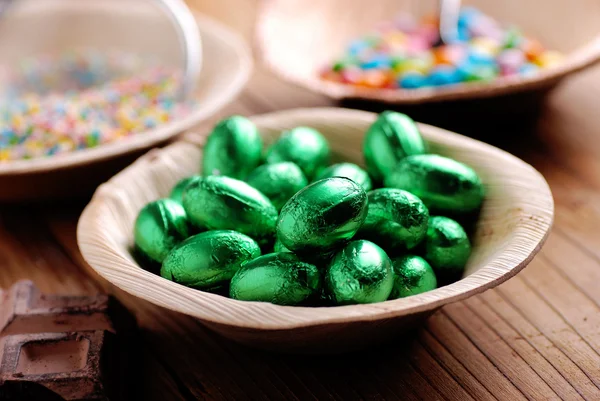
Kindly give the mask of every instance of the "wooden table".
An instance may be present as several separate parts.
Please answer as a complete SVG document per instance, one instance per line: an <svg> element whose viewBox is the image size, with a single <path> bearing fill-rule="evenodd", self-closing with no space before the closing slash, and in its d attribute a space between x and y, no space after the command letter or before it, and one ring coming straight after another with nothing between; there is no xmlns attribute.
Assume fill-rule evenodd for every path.
<svg viewBox="0 0 600 401"><path fill-rule="evenodd" d="M569 79L548 97L538 118L517 119L499 136L487 136L489 128L479 125L476 130L531 163L545 175L554 193L556 204L555 226L544 249L524 271L501 286L459 303L449 305L434 315L419 329L394 343L375 347L360 353L338 356L295 356L271 354L246 348L213 334L188 317L162 309L117 290L95 275L83 261L78 251L75 236L77 219L85 202L57 205L2 206L0 213L0 287L7 287L21 278L31 279L46 293L87 294L105 290L113 293L136 314L142 329L140 344L143 351L139 378L130 383L140 400L253 399L296 399L501 400L600 399L600 189L600 116L596 106L600 93L600 68L595 68ZM292 107L330 105L329 100L285 85L258 68L248 88L238 100L220 115L239 113L247 115Z"/></svg>

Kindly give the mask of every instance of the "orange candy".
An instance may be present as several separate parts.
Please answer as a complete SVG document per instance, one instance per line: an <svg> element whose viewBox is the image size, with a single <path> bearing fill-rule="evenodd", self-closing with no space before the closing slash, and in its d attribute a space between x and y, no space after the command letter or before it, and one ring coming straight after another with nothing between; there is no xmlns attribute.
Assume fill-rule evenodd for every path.
<svg viewBox="0 0 600 401"><path fill-rule="evenodd" d="M533 39L528 39L524 45L523 50L526 56L529 61L534 61L544 52L544 48L541 43L537 40Z"/></svg>

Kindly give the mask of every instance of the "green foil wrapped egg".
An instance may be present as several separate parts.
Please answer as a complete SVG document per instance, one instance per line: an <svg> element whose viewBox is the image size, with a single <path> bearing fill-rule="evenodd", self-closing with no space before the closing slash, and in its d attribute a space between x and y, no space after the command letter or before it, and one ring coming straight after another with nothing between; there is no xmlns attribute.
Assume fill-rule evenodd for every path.
<svg viewBox="0 0 600 401"><path fill-rule="evenodd" d="M283 245L279 239L276 239L276 240L273 247L274 252L291 252L288 248Z"/></svg>
<svg viewBox="0 0 600 401"><path fill-rule="evenodd" d="M426 260L419 256L411 255L406 255L401 257L393 259L392 263L394 275L394 286L390 295L390 299L400 298L418 294L432 290L437 288L437 281L436 276L432 268Z"/></svg>
<svg viewBox="0 0 600 401"><path fill-rule="evenodd" d="M250 173L246 181L248 184L257 189L270 199L275 207L280 210L283 206L293 195L306 186L308 182L302 170L295 164L291 162L280 162L282 163L267 164L260 166Z"/></svg>
<svg viewBox="0 0 600 401"><path fill-rule="evenodd" d="M270 164L288 161L297 164L302 170L309 181L323 168L329 164L330 156L330 151L329 146L325 138L317 130L307 127L298 127L282 133L280 137L268 150L266 156L266 162Z"/></svg>
<svg viewBox="0 0 600 401"><path fill-rule="evenodd" d="M408 157L399 162L395 169L385 180L386 187L403 189L412 193L420 198L432 212L441 213L467 213L475 211L480 207L483 201L485 192L480 178L474 170L466 165L452 159L437 155L428 154Z"/></svg>
<svg viewBox="0 0 600 401"><path fill-rule="evenodd" d="M283 252L264 255L244 264L231 280L230 289L230 297L237 300L269 302L281 305L298 305L319 297L322 281L320 273L315 265L304 262L292 253Z"/></svg>
<svg viewBox="0 0 600 401"><path fill-rule="evenodd" d="M134 225L134 240L136 248L141 252L143 256L153 261L161 263L174 246L189 236L188 226L188 222L185 210L180 203L171 199L161 199L149 203L139 212Z"/></svg>
<svg viewBox="0 0 600 401"><path fill-rule="evenodd" d="M338 163L340 164L335 164L324 169L318 174L316 180L334 177L344 177L350 179L363 187L364 191L370 191L372 188L372 182L367 172L355 164L351 163Z"/></svg>
<svg viewBox="0 0 600 401"><path fill-rule="evenodd" d="M201 176L195 175L188 177L184 178L177 182L177 183L173 188L169 196L171 200L172 199L182 204L183 192L185 188L186 188L188 184L195 180L203 178Z"/></svg>
<svg viewBox="0 0 600 401"><path fill-rule="evenodd" d="M210 134L204 147L202 162L203 168L203 175L222 175L239 179L243 179L260 164L262 156L262 140L254 123L242 116L233 116L219 122Z"/></svg>
<svg viewBox="0 0 600 401"><path fill-rule="evenodd" d="M267 197L254 188L242 181L223 176L209 176L189 184L184 191L183 198L183 205L191 221L196 225L205 227L211 230L235 230L252 237L261 243L273 237L278 214L276 209Z"/></svg>
<svg viewBox="0 0 600 401"><path fill-rule="evenodd" d="M338 305L371 303L380 302L387 300L393 288L394 280L391 261L383 249L370 241L358 240L349 243L334 256L326 270L325 276L326 290L334 303Z"/></svg>
<svg viewBox="0 0 600 401"><path fill-rule="evenodd" d="M426 237L424 243L425 255L425 259L429 262L436 272L448 275L454 275L462 272L471 253L471 245L466 233L461 225L456 221L446 217L439 216L435 216L430 218Z"/></svg>
<svg viewBox="0 0 600 401"><path fill-rule="evenodd" d="M316 253L329 251L349 240L353 237L364 222L367 212L367 195L360 185L347 178L335 177L314 182L300 191L287 202L282 209L277 224L277 237L285 247L294 252Z"/></svg>
<svg viewBox="0 0 600 401"><path fill-rule="evenodd" d="M415 123L411 118L404 114L392 111L385 111L379 115L377 119L370 127L366 133L363 146L365 161L369 172L375 180L381 181L391 173L400 160L407 156L423 154L426 148L425 143Z"/></svg>
<svg viewBox="0 0 600 401"><path fill-rule="evenodd" d="M406 191L390 188L382 188L368 192L368 212L365 222L358 235L363 238L374 241L390 254L394 254L414 248L425 238L429 217L428 209L419 198Z"/></svg>
<svg viewBox="0 0 600 401"><path fill-rule="evenodd" d="M176 246L163 261L160 273L162 277L189 287L207 290L219 288L227 284L234 275L240 268L242 264L259 256L261 252L258 244L251 238L238 232L229 230L216 230L202 233L191 237Z"/></svg>

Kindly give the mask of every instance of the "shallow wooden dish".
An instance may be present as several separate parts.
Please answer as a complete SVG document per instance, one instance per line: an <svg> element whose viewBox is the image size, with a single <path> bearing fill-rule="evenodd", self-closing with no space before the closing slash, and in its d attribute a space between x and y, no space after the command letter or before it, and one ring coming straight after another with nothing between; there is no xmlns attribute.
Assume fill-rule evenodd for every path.
<svg viewBox="0 0 600 401"><path fill-rule="evenodd" d="M262 57L268 67L285 80L335 99L359 99L398 104L414 104L463 99L474 99L542 89L550 87L566 76L600 60L600 3L590 0L579 0L574 2L566 0L504 0L475 0L462 2L475 6L503 23L514 24L529 36L539 39L547 48L557 50L566 54L566 60L554 68L547 69L531 77L507 78L488 83L461 85L443 88L425 88L414 90L356 88L348 85L321 81L318 76L318 71L340 55L349 41L370 31L378 22L391 19L403 10L415 15L432 14L436 12L438 1L396 0L383 0L373 3L359 0L265 0L258 15L257 38Z"/></svg>
<svg viewBox="0 0 600 401"><path fill-rule="evenodd" d="M119 141L57 157L0 163L0 201L68 197L91 193L95 188L148 149L169 139L208 118L236 97L248 80L252 67L251 51L239 36L221 24L209 18L195 14L202 40L203 65L194 98L198 103L197 109L185 118L162 125L153 130L141 133ZM42 2L34 1L15 2L16 9L7 14L7 19L0 21L0 50L2 63L10 63L28 56L72 47L122 50L154 57L167 65L181 66L181 52L176 30L167 16L149 2L110 0L100 1L55 0Z"/></svg>
<svg viewBox="0 0 600 401"><path fill-rule="evenodd" d="M178 179L198 172L202 152L196 144L179 142L161 150L153 150L99 188L80 218L77 235L79 247L86 261L102 276L123 290L161 306L196 317L205 325L229 338L259 347L289 351L339 351L372 344L379 340L392 337L447 303L457 301L495 286L509 278L525 267L542 245L553 221L553 198L543 177L529 165L502 150L469 138L427 125L419 125L433 152L449 156L469 164L481 174L488 192L473 240L474 250L463 279L455 283L420 295L376 304L317 308L279 306L267 303L243 302L187 288L141 269L131 256L133 223L139 210L148 202L167 195ZM344 109L316 108L285 111L253 117L267 143L278 136L281 130L303 125L314 127L327 137L337 158L362 164L362 140L364 132L377 116L373 113Z"/></svg>

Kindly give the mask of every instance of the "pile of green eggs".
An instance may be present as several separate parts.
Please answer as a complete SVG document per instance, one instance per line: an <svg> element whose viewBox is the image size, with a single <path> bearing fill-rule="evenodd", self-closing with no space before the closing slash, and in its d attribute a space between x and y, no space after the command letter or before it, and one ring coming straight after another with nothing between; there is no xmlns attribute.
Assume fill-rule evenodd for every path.
<svg viewBox="0 0 600 401"><path fill-rule="evenodd" d="M323 135L313 128L299 127L286 131L264 152L262 139L255 125L244 117L234 116L219 122L207 139L202 158L202 174L186 178L177 183L169 197L149 203L139 213L134 226L135 248L145 260L160 266L160 276L191 288L225 294L237 300L269 302L282 305L326 306L381 302L434 290L439 284L460 278L471 252L470 239L460 222L477 214L484 199L484 188L480 178L472 168L455 160L427 152L427 146L413 120L401 113L388 111L381 113L365 134L363 147L366 169L348 162L331 165L331 149Z"/></svg>

